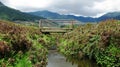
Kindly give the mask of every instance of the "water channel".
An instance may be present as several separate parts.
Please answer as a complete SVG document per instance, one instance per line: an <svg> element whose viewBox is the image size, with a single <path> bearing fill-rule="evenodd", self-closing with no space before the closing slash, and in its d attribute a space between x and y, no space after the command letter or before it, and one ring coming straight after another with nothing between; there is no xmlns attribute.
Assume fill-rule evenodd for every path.
<svg viewBox="0 0 120 67"><path fill-rule="evenodd" d="M70 61L65 61L67 60L66 57L65 57L61 54L54 50L50 51L49 50L48 59L48 63L47 67L97 67L97 64L96 63L92 61L87 59L79 60L79 61L72 59L67 59Z"/></svg>

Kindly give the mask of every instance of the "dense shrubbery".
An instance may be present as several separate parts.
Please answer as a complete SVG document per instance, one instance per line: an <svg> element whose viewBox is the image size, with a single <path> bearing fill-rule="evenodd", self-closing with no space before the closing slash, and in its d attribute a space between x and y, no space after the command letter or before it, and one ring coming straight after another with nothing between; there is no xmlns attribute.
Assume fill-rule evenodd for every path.
<svg viewBox="0 0 120 67"><path fill-rule="evenodd" d="M55 36L51 35L42 35L42 38L38 38L40 39L38 40L40 44L41 42L42 46L47 47L49 49L55 49L56 43Z"/></svg>
<svg viewBox="0 0 120 67"><path fill-rule="evenodd" d="M61 44L59 44L59 48L60 52L61 52L65 55L70 56L82 58L85 56L87 56L91 59L95 59L98 64L103 67L119 67L120 65L120 23L119 21L111 20L107 20L109 21L105 21L98 24L90 24L82 25L72 32L69 33L63 36L63 40L60 40Z"/></svg>
<svg viewBox="0 0 120 67"><path fill-rule="evenodd" d="M45 67L47 63L47 49L41 45L42 43L38 41L39 38L43 38L41 36L41 34L38 29L37 29L33 27L27 27L22 25L16 24L9 22L4 21L0 21L0 67L7 67L11 66L16 67Z"/></svg>
<svg viewBox="0 0 120 67"><path fill-rule="evenodd" d="M13 66L16 67L45 67L47 64L47 48L49 49L58 47L59 51L65 55L68 56L81 59L87 56L88 57L91 59L95 59L98 64L99 65L103 67L119 67L120 65L120 34L120 23L119 21L111 20L107 20L109 21L102 22L98 24L90 24L82 25L77 28L73 31L65 34L65 35L58 34L46 35L41 34L37 28L33 27L25 26L4 21L0 21L0 66L3 67ZM57 43L57 47L56 45Z"/></svg>
<svg viewBox="0 0 120 67"><path fill-rule="evenodd" d="M0 58L2 58L9 55L10 49L10 48L7 44L6 42L2 41L0 41Z"/></svg>

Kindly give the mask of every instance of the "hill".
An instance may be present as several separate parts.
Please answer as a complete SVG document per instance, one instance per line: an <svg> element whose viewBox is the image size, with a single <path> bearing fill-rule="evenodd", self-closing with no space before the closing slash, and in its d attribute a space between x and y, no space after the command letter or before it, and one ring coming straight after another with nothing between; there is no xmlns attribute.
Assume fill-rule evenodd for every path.
<svg viewBox="0 0 120 67"><path fill-rule="evenodd" d="M120 12L112 12L105 14L97 19L99 20L97 21L100 21L108 19L113 19L120 20Z"/></svg>
<svg viewBox="0 0 120 67"><path fill-rule="evenodd" d="M13 9L6 6L1 2L0 3L0 19L14 21L35 21L40 19L44 17L40 17L32 15L22 12L18 10Z"/></svg>

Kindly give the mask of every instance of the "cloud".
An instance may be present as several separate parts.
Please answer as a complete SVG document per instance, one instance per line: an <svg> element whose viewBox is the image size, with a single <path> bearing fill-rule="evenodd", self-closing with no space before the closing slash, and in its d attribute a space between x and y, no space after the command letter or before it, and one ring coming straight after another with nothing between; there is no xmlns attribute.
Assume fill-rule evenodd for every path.
<svg viewBox="0 0 120 67"><path fill-rule="evenodd" d="M98 16L107 12L120 11L120 6L119 8L120 0L0 0L1 1L8 6L9 6L16 9L27 12L32 11L47 10L54 11L52 12L57 12L61 14L72 14L76 15L91 16Z"/></svg>
<svg viewBox="0 0 120 67"><path fill-rule="evenodd" d="M96 6L93 7L93 9L96 9L103 12L114 11L120 11L120 6L119 8L120 4L120 0L114 0L116 1L110 0L105 0L104 2L100 3L95 3Z"/></svg>

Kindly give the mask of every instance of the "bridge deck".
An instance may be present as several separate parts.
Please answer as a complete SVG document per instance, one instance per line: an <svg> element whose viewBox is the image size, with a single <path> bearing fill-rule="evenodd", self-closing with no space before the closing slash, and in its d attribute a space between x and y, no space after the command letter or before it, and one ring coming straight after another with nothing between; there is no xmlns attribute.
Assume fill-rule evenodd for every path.
<svg viewBox="0 0 120 67"><path fill-rule="evenodd" d="M67 19L61 20L60 18L59 20L49 20L49 19L42 19L39 21L39 28L40 28L40 30L43 33L47 34L48 33L49 34L49 33L65 33L69 31L73 30L73 24L75 22L75 20L67 20ZM57 27L56 26L54 27L54 26L50 26L48 25L48 26L46 26L46 27L42 23L46 22L46 23L55 23L55 22L58 23L59 22L60 23L60 22L66 23L66 22L72 24L70 25L71 27L70 28L59 28L59 26ZM45 27L45 28L44 28Z"/></svg>
<svg viewBox="0 0 120 67"><path fill-rule="evenodd" d="M48 27L43 27L45 28L41 28L41 32L46 33L64 33L68 31L68 30L72 30L72 28L56 28L52 27L54 28L50 27L52 28Z"/></svg>
<svg viewBox="0 0 120 67"><path fill-rule="evenodd" d="M40 29L45 30L72 30L74 28L61 28L49 27L44 27Z"/></svg>
<svg viewBox="0 0 120 67"><path fill-rule="evenodd" d="M46 32L51 33L64 33L68 31L65 30L42 30L41 29L42 33L48 33Z"/></svg>

